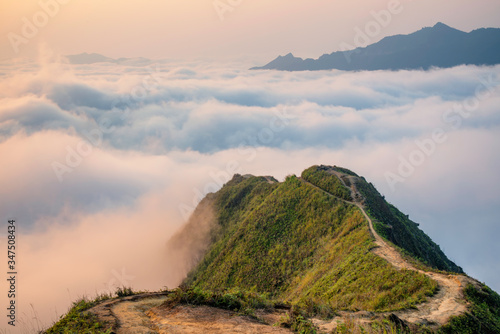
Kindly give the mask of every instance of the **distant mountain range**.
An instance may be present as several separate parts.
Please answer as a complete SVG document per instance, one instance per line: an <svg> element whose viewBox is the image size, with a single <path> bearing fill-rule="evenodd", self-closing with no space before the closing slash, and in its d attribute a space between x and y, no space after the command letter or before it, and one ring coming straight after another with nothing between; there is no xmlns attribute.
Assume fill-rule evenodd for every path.
<svg viewBox="0 0 500 334"><path fill-rule="evenodd" d="M120 58L116 59L104 56L100 54L94 53L80 53L82 54L70 55L65 56L71 64L78 64L76 65L87 64L102 63L104 62L121 64L122 63L136 63L134 64L143 63L149 63L150 61L149 59L140 57L141 58Z"/></svg>
<svg viewBox="0 0 500 334"><path fill-rule="evenodd" d="M366 70L428 69L433 67L446 68L461 65L494 65L500 63L500 29L494 28L481 28L468 33L450 27L442 23L438 23L433 27L427 27L408 35L398 35L387 37L376 43L365 47L361 47L348 51L339 51L324 55L317 59L303 59L294 56L290 53L285 56L280 56L263 67L255 67L251 70L283 70L287 71L320 70L336 69L349 71Z"/></svg>

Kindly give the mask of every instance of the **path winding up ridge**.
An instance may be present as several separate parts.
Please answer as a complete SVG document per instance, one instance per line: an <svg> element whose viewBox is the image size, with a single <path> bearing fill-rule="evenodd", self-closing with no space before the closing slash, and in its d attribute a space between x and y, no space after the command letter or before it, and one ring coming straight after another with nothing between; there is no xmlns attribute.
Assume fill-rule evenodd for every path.
<svg viewBox="0 0 500 334"><path fill-rule="evenodd" d="M416 324L423 324L431 326L441 326L447 323L451 316L458 316L467 311L467 307L462 290L470 283L478 286L478 282L464 275L452 274L445 274L418 269L409 262L403 258L399 252L385 241L382 238L375 230L371 219L366 212L363 203L363 197L356 187L356 182L358 177L338 172L332 168L327 171L339 178L343 185L351 191L352 202L338 198L349 204L357 206L361 211L368 222L371 233L375 239L377 247L372 250L374 253L386 260L395 267L399 269L403 269L413 270L426 275L437 282L439 286L439 290L437 294L428 298L428 301L419 305L417 309L392 312L400 318L408 322ZM316 324L325 329L331 328L332 323L320 322ZM334 195L310 183L313 186L334 197ZM366 317L366 312L358 312L360 318ZM348 316L357 316L352 313Z"/></svg>
<svg viewBox="0 0 500 334"><path fill-rule="evenodd" d="M169 293L147 293L106 301L88 310L97 315L100 321L110 324L114 333L120 334L131 333L147 334L152 333L262 333L291 333L291 330L272 326L283 315L278 312L258 314L262 322L257 322L247 317L239 316L233 312L205 306L192 307L185 305L178 305L171 308L166 308L161 306L166 299ZM453 316L459 316L468 310L463 294L463 289L469 284L480 285L477 281L464 275L446 274L422 270L417 268L405 259L401 255L394 247L382 239L375 230L371 218L366 214L363 197L356 187L358 177L345 174L331 168L327 171L338 177L344 186L350 189L353 201L344 200L302 179L306 183L351 205L357 206L365 217L369 225L369 229L375 240L376 247L372 251L398 269L413 270L426 275L437 282L440 290L426 302L418 305L418 309L413 309L387 313L355 312L339 312L340 316L327 321L318 319L311 319L321 331L330 332L347 317L359 323L369 323L374 315L381 316L395 315L399 318L409 323L426 325L430 327L439 327L445 324Z"/></svg>

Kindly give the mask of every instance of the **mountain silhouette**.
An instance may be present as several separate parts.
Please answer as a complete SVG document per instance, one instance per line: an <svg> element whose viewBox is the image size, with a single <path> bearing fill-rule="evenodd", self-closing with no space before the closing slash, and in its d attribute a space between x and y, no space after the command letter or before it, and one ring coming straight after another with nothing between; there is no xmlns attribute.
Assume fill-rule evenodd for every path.
<svg viewBox="0 0 500 334"><path fill-rule="evenodd" d="M350 71L373 70L429 69L434 67L447 68L462 65L494 65L500 63L500 29L494 28L481 28L468 33L458 30L438 22L435 26L425 28L408 35L398 35L387 37L376 43L365 47L360 47L347 51L339 51L324 55L316 59L303 59L294 56L290 53L285 56L280 56L263 67L254 67L253 70L283 70L287 71L322 70L336 69Z"/></svg>
<svg viewBox="0 0 500 334"><path fill-rule="evenodd" d="M151 62L151 60L142 57L134 58L120 58L116 59L105 56L100 54L94 53L85 53L70 55L65 56L70 64L79 65L85 65L99 63L104 63L127 64L147 64Z"/></svg>

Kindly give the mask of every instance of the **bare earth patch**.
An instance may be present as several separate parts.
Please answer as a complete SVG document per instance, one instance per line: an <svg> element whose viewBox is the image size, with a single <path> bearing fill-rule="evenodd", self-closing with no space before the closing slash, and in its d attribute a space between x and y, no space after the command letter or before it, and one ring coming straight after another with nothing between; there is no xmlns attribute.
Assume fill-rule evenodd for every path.
<svg viewBox="0 0 500 334"><path fill-rule="evenodd" d="M88 311L97 315L102 322L106 322L113 331L118 334L142 334L165 333L180 334L201 333L205 334L218 333L264 333L292 333L290 330L272 326L285 313L277 311L272 313L263 311L256 311L257 320L247 316L242 316L234 312L206 306L200 306L178 305L174 307L162 305L167 298L166 294L159 294L149 293L105 301Z"/></svg>
<svg viewBox="0 0 500 334"><path fill-rule="evenodd" d="M147 313L158 328L158 333L181 333L185 334L194 333L259 333L292 333L288 330L283 328L274 327L269 324L263 323L246 316L240 316L233 312L206 306L198 306L196 307L183 305L179 305L172 308L158 307L152 309Z"/></svg>
<svg viewBox="0 0 500 334"><path fill-rule="evenodd" d="M155 330L157 326L146 314L151 308L159 306L165 301L166 297L161 297L159 298L149 298L136 301L128 301L116 304L112 309L113 312L119 323L119 327L116 333L121 334L133 333L136 334L148 334L159 333Z"/></svg>

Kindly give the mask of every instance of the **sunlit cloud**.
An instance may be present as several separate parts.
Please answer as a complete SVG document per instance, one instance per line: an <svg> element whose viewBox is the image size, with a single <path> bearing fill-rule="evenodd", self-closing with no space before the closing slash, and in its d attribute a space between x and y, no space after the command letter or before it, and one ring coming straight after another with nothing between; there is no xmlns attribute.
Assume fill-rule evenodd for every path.
<svg viewBox="0 0 500 334"><path fill-rule="evenodd" d="M24 280L22 304L27 314L31 302L46 323L56 319L76 297L113 288L117 272L125 271L131 285L138 289L158 289L172 285L172 269L165 266L166 241L177 231L201 198L209 191L216 191L236 173L274 176L281 180L314 164L334 164L351 168L375 184L387 199L409 214L465 270L498 290L500 286L498 278L498 243L490 237L500 232L497 224L500 181L497 173L499 144L500 67L480 67L468 66L424 72L417 71L348 73L339 71L302 72L298 73L247 71L237 64L223 67L212 64L160 61L147 63L78 65L46 61L41 63L18 63L1 67L0 96L0 156L8 158L0 167L0 210L5 217L17 217L19 225ZM385 173L397 171L402 159L408 159L437 128L444 129L447 139L433 147L433 152L392 190ZM463 105L476 96L478 90L485 95L466 117L454 111L457 105Z"/></svg>

